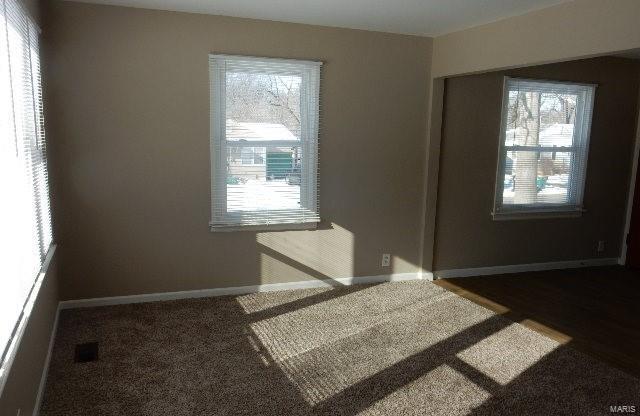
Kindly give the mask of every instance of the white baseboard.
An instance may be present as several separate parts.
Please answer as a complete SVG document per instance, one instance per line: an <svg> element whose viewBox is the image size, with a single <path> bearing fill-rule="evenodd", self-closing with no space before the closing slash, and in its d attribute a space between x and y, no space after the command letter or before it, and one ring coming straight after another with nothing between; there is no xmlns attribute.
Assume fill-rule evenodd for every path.
<svg viewBox="0 0 640 416"><path fill-rule="evenodd" d="M432 281L434 280L434 273L432 272L422 271L421 274L421 279Z"/></svg>
<svg viewBox="0 0 640 416"><path fill-rule="evenodd" d="M525 272L588 267L614 265L618 264L619 258L598 258L592 259L538 263L497 266L460 269L441 270L434 273L435 278L442 278L465 277Z"/></svg>
<svg viewBox="0 0 640 416"><path fill-rule="evenodd" d="M60 309L66 309L114 305L138 303L172 300L233 295L307 288L332 287L359 284L368 284L386 282L394 282L425 279L430 279L430 273L397 273L397 274L340 278L279 283L244 286L183 291L108 297L60 301Z"/></svg>
<svg viewBox="0 0 640 416"><path fill-rule="evenodd" d="M42 404L43 396L46 385L50 363L51 358L57 332L58 322L59 317L61 308L59 302L56 312L56 314L50 337L47 354L45 360L42 374L35 402L35 406L33 412L33 416L38 416Z"/></svg>

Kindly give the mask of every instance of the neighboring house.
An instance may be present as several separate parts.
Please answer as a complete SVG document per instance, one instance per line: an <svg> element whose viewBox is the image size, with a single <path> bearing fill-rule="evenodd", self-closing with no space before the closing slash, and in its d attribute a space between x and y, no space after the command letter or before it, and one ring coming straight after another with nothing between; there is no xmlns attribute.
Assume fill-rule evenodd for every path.
<svg viewBox="0 0 640 416"><path fill-rule="evenodd" d="M294 168L294 161L298 160L297 154L300 141L287 127L281 124L248 122L239 122L232 119L227 119L226 136L228 151L228 174L230 178L238 178L243 180L254 179L260 180L284 178ZM291 142L290 146L275 146L271 144L275 141L282 142Z"/></svg>

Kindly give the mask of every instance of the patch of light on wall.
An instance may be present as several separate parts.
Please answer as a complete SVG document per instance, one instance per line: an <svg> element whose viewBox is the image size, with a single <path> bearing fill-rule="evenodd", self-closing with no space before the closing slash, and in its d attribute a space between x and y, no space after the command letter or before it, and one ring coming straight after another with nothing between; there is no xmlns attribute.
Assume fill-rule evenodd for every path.
<svg viewBox="0 0 640 416"><path fill-rule="evenodd" d="M257 234L257 242L265 247L278 253L285 258L290 259L289 265L294 268L299 264L305 267L300 270L307 279L325 276L329 278L342 277L351 277L354 273L354 237L352 232L333 223L329 229L320 229L312 231L266 232ZM265 270L271 276L279 271L273 269ZM308 268L316 272L315 274L306 274L304 268ZM291 281L296 279L287 279Z"/></svg>

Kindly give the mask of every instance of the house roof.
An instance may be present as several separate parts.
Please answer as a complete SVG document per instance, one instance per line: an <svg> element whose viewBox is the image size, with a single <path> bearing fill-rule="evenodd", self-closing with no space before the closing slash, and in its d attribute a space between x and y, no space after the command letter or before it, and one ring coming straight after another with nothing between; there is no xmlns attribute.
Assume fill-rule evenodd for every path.
<svg viewBox="0 0 640 416"><path fill-rule="evenodd" d="M542 130L539 134L538 141L538 145L545 146L569 147L573 145L573 141L574 125L557 123L550 126ZM507 143L515 145L524 145L527 134L527 130L521 127L507 130L506 135Z"/></svg>
<svg viewBox="0 0 640 416"><path fill-rule="evenodd" d="M569 147L573 145L574 124L555 124L541 131L539 137L539 145L544 146L558 146Z"/></svg>
<svg viewBox="0 0 640 416"><path fill-rule="evenodd" d="M232 119L226 119L226 139L229 141L260 141L289 140L294 141L299 140L287 127L282 124L268 123L244 122L239 122Z"/></svg>

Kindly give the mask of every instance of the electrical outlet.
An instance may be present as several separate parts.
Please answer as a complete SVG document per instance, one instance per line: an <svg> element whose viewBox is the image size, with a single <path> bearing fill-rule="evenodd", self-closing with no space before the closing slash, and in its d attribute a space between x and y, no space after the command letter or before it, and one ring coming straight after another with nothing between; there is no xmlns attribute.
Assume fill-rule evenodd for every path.
<svg viewBox="0 0 640 416"><path fill-rule="evenodd" d="M391 258L390 254L382 254L382 258L381 265L383 267L389 267L391 262Z"/></svg>
<svg viewBox="0 0 640 416"><path fill-rule="evenodd" d="M599 240L597 246L597 252L599 252L600 253L605 251L605 241L603 240Z"/></svg>

